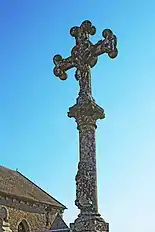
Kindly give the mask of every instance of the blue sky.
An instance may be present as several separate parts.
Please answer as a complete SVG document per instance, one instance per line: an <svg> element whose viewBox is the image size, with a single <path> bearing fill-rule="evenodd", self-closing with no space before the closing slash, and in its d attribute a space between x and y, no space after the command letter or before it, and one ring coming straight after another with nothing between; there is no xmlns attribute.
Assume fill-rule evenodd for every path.
<svg viewBox="0 0 155 232"><path fill-rule="evenodd" d="M132 0L104 1L98 0L92 1L84 0L72 1L32 0L22 1L0 0L0 7L0 110L0 164L13 169L17 169L47 191L68 207L64 217L68 224L76 218L77 210L74 205L75 193L75 175L77 170L78 154L78 134L74 120L67 117L68 108L74 104L78 93L78 84L74 77L74 69L68 72L69 78L63 82L54 76L52 72L53 67L52 60L53 56L58 53L65 57L70 56L70 51L76 42L69 34L70 27L81 24L82 20L89 19L96 26L97 32L91 41L96 42L101 39L102 29L111 28L118 37L119 56L114 60L109 59L106 55L100 57L98 63L92 70L93 95L97 103L105 109L106 119L98 122L97 139L98 189L100 214L110 223L111 232L138 232L155 231L154 217L155 211L155 186L154 182L155 172L155 106L154 102L155 96L154 90L155 84L155 49L154 44L155 32L154 28L155 20L154 12L155 4L153 0L148 1Z"/></svg>

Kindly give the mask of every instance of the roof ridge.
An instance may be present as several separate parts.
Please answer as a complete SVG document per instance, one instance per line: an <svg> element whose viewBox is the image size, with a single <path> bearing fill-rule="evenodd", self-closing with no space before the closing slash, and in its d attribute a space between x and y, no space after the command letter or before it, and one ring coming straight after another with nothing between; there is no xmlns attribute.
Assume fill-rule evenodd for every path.
<svg viewBox="0 0 155 232"><path fill-rule="evenodd" d="M67 209L66 206L61 203L57 200L44 190L32 181L21 173L22 172L16 171L14 172L16 172L26 179L28 181L34 185L36 187L43 192L48 196L54 200L55 201L62 206L63 209Z"/></svg>
<svg viewBox="0 0 155 232"><path fill-rule="evenodd" d="M10 171L17 175L17 178L21 176L21 177L27 181L27 183L29 183L35 187L40 191L45 194L45 197L46 201L42 200L44 199L40 200L35 199L25 196L23 196L26 200L26 198L33 201L38 202L49 205L56 207L62 208L63 210L68 208L65 207L67 206L65 206L49 194L36 184L25 176L20 172L16 169L16 170L11 169L2 165L0 165L0 170L3 169L7 171ZM53 204L52 202L48 202L48 199L47 201L46 196L50 198L49 199L53 200ZM8 192L8 194L12 194L10 193ZM17 196L18 198L18 195L14 194ZM4 192L3 189L2 192ZM22 196L22 195L20 196L21 198ZM1 193L1 188L0 191Z"/></svg>
<svg viewBox="0 0 155 232"><path fill-rule="evenodd" d="M11 171L15 173L17 173L18 169L16 168L15 170L2 165L0 165L0 168L3 168L9 171Z"/></svg>
<svg viewBox="0 0 155 232"><path fill-rule="evenodd" d="M16 171L5 166L1 165L0 164L0 168L2 168L16 172Z"/></svg>

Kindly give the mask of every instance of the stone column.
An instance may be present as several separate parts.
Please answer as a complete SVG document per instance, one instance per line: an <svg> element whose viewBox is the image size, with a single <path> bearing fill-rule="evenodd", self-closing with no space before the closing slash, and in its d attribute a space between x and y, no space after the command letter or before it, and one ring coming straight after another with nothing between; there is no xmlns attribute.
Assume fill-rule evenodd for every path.
<svg viewBox="0 0 155 232"><path fill-rule="evenodd" d="M105 222L100 216L98 212L97 187L97 182L96 159L96 146L95 131L97 127L96 124L97 119L101 119L104 118L104 111L101 107L96 104L94 100L91 96L91 88L89 84L90 76L90 72L87 68L87 74L85 68L85 77L81 79L80 71L78 79L80 82L80 86L82 86L82 90L85 89L87 91L82 91L80 90L78 98L76 103L73 107L69 108L68 116L75 118L77 124L77 128L79 132L79 158L78 171L76 177L76 198L75 202L76 206L80 209L80 213L74 224L74 231L79 232L86 231L90 232L99 231L108 231L108 226ZM84 88L84 83L88 87Z"/></svg>

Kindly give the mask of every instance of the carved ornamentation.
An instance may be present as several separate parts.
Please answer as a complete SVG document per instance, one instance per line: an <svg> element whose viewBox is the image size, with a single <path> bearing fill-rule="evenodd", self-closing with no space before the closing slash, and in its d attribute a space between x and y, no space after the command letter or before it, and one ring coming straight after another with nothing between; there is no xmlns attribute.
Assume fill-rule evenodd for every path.
<svg viewBox="0 0 155 232"><path fill-rule="evenodd" d="M51 206L47 203L42 203L33 201L27 202L29 201L21 201L21 200L17 198L18 199L13 198L10 196L6 198L5 196L1 196L0 201L0 205L3 205L8 206L14 208L18 208L18 210L20 210L24 211L38 213L36 212L45 213L47 210L48 207L49 212L53 214L60 213L61 213L61 209L58 208L51 205ZM0 213L1 215L1 211Z"/></svg>
<svg viewBox="0 0 155 232"><path fill-rule="evenodd" d="M75 220L73 232L77 231L78 232L86 232L84 231L91 232L95 232L93 231L102 232L108 232L109 230L109 224L104 221L105 220L101 218L100 215L92 215L90 216L86 215L83 217L82 215L80 216Z"/></svg>
<svg viewBox="0 0 155 232"><path fill-rule="evenodd" d="M75 105L69 108L68 116L75 118L79 132L79 136L80 158L78 166L78 171L76 177L76 197L75 204L80 209L80 213L78 217L75 221L73 231L78 232L84 231L91 232L97 231L100 232L109 232L109 225L102 219L98 213L97 190L96 160L96 144L95 137L96 121L105 117L103 109L95 103L95 101L92 96L91 85L91 75L90 70L97 62L98 56L105 53L112 59L116 57L118 53L117 47L117 38L110 29L105 29L102 33L103 39L94 44L89 40L89 36L96 34L96 29L89 20L87 20L82 23L80 27L75 27L71 28L70 33L76 40L76 44L71 51L71 56L65 59L58 55L54 56L53 60L55 65L54 70L54 74L62 80L67 80L67 75L66 71L74 67L76 68L75 79L79 82L80 90Z"/></svg>
<svg viewBox="0 0 155 232"><path fill-rule="evenodd" d="M75 67L80 70L84 68L85 64L91 67L94 67L97 62L97 60L98 56L104 53L107 53L111 59L116 57L118 53L118 51L116 47L117 45L117 39L116 37L110 29L105 29L102 33L102 37L103 35L104 39L99 41L95 44L93 45L91 41L89 39L89 35L93 35L96 33L96 29L92 24L90 21L87 20L82 23L80 27L73 27L70 31L71 36L75 37L76 41L76 46L72 49L71 54L71 56L65 59L61 58L63 57L59 55L54 56L53 60L55 65L54 72L54 74L60 78L62 80L66 80L67 76L66 71L71 68Z"/></svg>

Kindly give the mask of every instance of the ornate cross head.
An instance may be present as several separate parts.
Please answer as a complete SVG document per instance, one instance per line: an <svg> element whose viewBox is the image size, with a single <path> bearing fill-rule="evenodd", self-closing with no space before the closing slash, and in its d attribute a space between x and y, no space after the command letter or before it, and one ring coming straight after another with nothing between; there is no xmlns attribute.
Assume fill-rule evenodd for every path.
<svg viewBox="0 0 155 232"><path fill-rule="evenodd" d="M55 65L54 70L53 69L54 74L62 80L66 80L67 79L67 75L66 71L74 67L81 71L85 69L85 67L94 67L97 62L98 56L104 53L107 53L109 57L113 59L117 56L118 52L117 47L117 39L116 37L110 29L106 29L102 32L103 40L98 41L95 45L89 40L89 36L94 34L96 33L96 29L92 24L90 21L87 20L82 23L80 27L75 26L71 28L70 32L71 36L75 37L76 43L76 44L71 51L71 56L67 58L63 59L61 55L55 55L53 59L53 61Z"/></svg>

